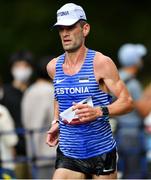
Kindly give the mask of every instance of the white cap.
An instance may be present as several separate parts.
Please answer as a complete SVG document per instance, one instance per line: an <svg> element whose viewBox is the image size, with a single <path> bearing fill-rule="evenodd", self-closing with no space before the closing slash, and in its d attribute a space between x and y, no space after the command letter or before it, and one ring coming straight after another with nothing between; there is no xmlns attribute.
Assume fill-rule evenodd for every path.
<svg viewBox="0 0 151 180"><path fill-rule="evenodd" d="M139 62L142 58L142 57L146 55L147 51L146 47L144 45L140 44L134 44L128 43L123 45L122 45L119 50L118 52L118 56L119 62L120 62L122 66L131 66L139 63Z"/></svg>
<svg viewBox="0 0 151 180"><path fill-rule="evenodd" d="M56 26L62 25L65 26L70 26L76 23L77 21L82 20L87 20L85 13L82 7L77 5L73 3L68 3L66 4L60 8L57 12L57 22L53 25Z"/></svg>

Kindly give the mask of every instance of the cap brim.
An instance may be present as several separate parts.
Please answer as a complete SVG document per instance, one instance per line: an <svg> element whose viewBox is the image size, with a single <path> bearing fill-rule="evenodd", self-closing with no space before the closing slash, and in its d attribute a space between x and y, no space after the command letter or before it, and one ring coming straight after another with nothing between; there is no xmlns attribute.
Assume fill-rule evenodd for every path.
<svg viewBox="0 0 151 180"><path fill-rule="evenodd" d="M53 25L53 27L62 26L71 26L80 20L78 19L79 20L75 19L67 19L69 20L65 20L59 21Z"/></svg>

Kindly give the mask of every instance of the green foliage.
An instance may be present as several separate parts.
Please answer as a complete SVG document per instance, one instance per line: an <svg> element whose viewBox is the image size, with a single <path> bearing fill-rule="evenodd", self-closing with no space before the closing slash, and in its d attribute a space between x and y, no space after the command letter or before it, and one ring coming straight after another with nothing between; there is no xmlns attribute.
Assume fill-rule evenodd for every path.
<svg viewBox="0 0 151 180"><path fill-rule="evenodd" d="M32 51L35 55L36 59L41 56L45 55L54 54L62 54L62 49L61 44L57 32L51 29L56 20L56 13L57 9L61 7L65 3L70 2L63 0L43 0L1 0L0 3L0 57L0 70L2 75L7 79L7 73L6 68L9 55L15 51L22 49L28 49ZM91 48L102 52L111 57L115 62L118 66L117 55L117 50L123 43L128 42L135 42L144 43L150 52L151 46L151 40L150 36L151 28L151 20L150 22L151 13L150 9L151 5L151 1L127 0L119 0L113 1L109 0L103 1L87 1L78 0L74 1L71 1L83 6L86 12L88 20L91 26L91 31L89 36L87 40L87 46ZM146 68L146 72L149 71L147 66Z"/></svg>

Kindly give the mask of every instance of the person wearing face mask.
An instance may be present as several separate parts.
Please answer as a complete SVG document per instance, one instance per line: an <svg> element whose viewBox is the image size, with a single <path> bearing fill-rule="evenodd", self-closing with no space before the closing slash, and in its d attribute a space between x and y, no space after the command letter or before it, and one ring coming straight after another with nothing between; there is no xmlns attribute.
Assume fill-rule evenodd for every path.
<svg viewBox="0 0 151 180"><path fill-rule="evenodd" d="M148 113L148 107L151 107L151 102L146 99L142 97L143 92L143 88L140 82L137 77L138 73L143 67L143 61L144 57L147 53L147 48L142 44L136 44L128 43L121 46L118 51L118 60L121 65L121 69L120 67L119 72L121 78L125 83L134 101L134 110L126 115L122 115L117 117L117 135L116 133L117 141L117 146L119 150L119 170L123 173L122 178L130 179L133 178L146 178L147 174L147 170L146 165L147 165L145 156L146 152L145 148L145 143L144 128L143 121L145 117Z"/></svg>
<svg viewBox="0 0 151 180"><path fill-rule="evenodd" d="M12 71L11 72L14 78L14 80L20 82L21 84L25 84L25 86L28 81L32 73L32 68L27 66L30 66L26 63L28 62L18 62L17 64L16 62L16 67L12 68Z"/></svg>
<svg viewBox="0 0 151 180"><path fill-rule="evenodd" d="M23 132L21 128L23 128L21 117L21 104L23 95L30 82L30 80L33 70L33 55L31 52L27 51L20 51L11 55L9 63L10 67L10 72L12 76L12 81L9 83L4 84L2 87L3 91L3 96L0 101L1 101L1 104L5 105L8 109L10 113L14 120L15 127L18 133L18 138L19 140L15 148L16 150L16 158L25 157L26 155L25 138ZM16 172L17 178L27 178L27 173L26 168L27 170L25 163L17 163L16 165L17 169Z"/></svg>

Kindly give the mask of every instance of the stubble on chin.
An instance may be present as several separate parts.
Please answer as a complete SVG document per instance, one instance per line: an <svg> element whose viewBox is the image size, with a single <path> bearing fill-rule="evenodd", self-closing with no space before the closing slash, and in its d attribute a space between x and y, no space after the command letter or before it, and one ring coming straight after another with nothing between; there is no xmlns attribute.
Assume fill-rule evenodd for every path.
<svg viewBox="0 0 151 180"><path fill-rule="evenodd" d="M74 50L74 48L70 46L63 46L64 51L71 52L75 51Z"/></svg>
<svg viewBox="0 0 151 180"><path fill-rule="evenodd" d="M63 46L64 51L71 53L74 52L78 49L79 49L80 46Z"/></svg>

